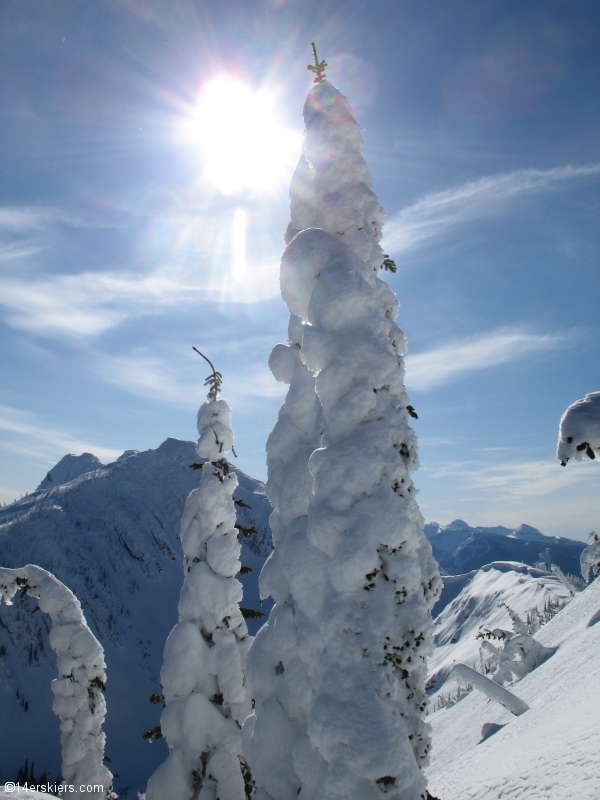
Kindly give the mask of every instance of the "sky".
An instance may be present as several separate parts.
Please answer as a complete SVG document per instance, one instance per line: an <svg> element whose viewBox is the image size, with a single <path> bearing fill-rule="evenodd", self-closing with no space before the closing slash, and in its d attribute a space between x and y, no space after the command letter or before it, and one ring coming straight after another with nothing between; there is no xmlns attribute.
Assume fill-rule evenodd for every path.
<svg viewBox="0 0 600 800"><path fill-rule="evenodd" d="M424 518L446 524L459 516L473 525L534 525L545 533L583 539L600 524L600 465L588 461L561 468L554 457L560 417L569 404L599 388L600 114L600 5L582 0L336 0L73 0L4 0L0 7L0 376L0 502L8 503L33 489L64 454L92 452L107 463L126 450L155 448L167 437L195 439L195 412L205 396L207 366L191 348L198 347L223 375L223 396L232 405L238 467L255 477L266 478L265 445L286 389L271 376L266 363L273 345L286 339L288 312L279 295L278 270L289 213L288 185L302 146L302 105L311 85L312 40L328 63L327 76L346 96L361 127L376 192L387 214L383 246L398 264L397 274L382 274L402 302L398 321L409 341L406 379L419 439L421 467L415 477Z"/></svg>

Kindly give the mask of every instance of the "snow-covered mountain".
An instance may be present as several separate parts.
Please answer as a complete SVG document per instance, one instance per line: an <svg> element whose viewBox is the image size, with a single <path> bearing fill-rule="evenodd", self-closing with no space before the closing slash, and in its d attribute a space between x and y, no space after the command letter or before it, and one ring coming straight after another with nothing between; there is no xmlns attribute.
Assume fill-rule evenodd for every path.
<svg viewBox="0 0 600 800"><path fill-rule="evenodd" d="M145 787L148 776L167 755L163 740L149 745L141 735L158 724L162 707L149 703L150 694L160 691L159 674L165 640L177 618L177 604L183 579L178 534L185 498L198 485L200 473L189 466L198 461L193 443L168 438L158 449L143 452L127 451L116 462L103 466L94 455L67 456L52 469L36 492L0 510L0 565L12 568L34 563L52 572L78 596L90 627L104 646L107 665L107 749L111 770L121 777L114 782L121 797L133 797ZM29 598L21 598L12 607L0 606L0 780L12 780L26 759L35 763L36 776L45 771L52 780L61 772L58 718L53 714L50 681L56 677L55 656L48 643L48 624ZM244 607L259 611L258 575L271 546L268 518L271 512L262 484L237 470L239 486L235 493L238 523L251 534L242 537ZM252 633L261 625L260 619L247 619ZM261 611L269 613L266 602Z"/></svg>
<svg viewBox="0 0 600 800"><path fill-rule="evenodd" d="M600 775L597 768L597 756L600 745L600 694L597 690L600 678L600 580L596 580L575 598L536 634L535 638L546 647L557 648L555 653L536 669L511 686L510 690L531 707L518 717L474 690L454 705L437 711L428 717L433 727L432 761L428 771L430 793L442 800L495 800L500 797L506 800L595 800L600 796Z"/></svg>
<svg viewBox="0 0 600 800"><path fill-rule="evenodd" d="M476 637L480 631L498 629L512 631L513 627L508 608L515 612L524 620L535 606L540 613L549 608L555 610L565 604L572 596L560 580L552 573L514 562L494 562L480 569L472 571L464 575L444 577L443 609L434 621L434 638L436 649L429 661L429 690L434 692L443 686L454 663L463 663L479 670L479 648L482 641Z"/></svg>
<svg viewBox="0 0 600 800"><path fill-rule="evenodd" d="M178 598L182 583L179 525L186 496L198 485L199 473L189 467L197 460L194 443L168 439L157 449L144 452L126 451L116 462L104 466L94 455L66 456L46 475L36 492L0 510L0 564L11 568L34 562L56 574L80 598L89 624L105 648L107 664L107 749L111 770L121 776L114 784L122 797L131 797L145 788L147 777L166 755L163 740L148 745L141 735L158 724L161 708L148 702L151 694L158 691L163 645L176 619ZM453 661L477 664L479 642L475 637L480 628L511 627L508 611L497 604L504 602L524 617L533 604L542 609L548 600L564 599L568 592L553 574L514 561L558 563L565 572L576 572L583 543L546 537L534 528L472 528L459 519L445 528L431 522L425 529L445 572L464 572L444 577L444 590L436 609L436 651L430 665L438 691ZM60 773L59 721L51 711L52 697L49 684L56 674L54 655L49 646L47 622L28 598L16 600L13 608L0 607L0 781L12 779L26 758L35 763L36 776L45 771L52 780ZM261 483L236 470L240 484L236 492L238 521L244 528L257 531L242 539L244 606L268 613L269 605L259 605L257 582L260 569L271 548L268 520L271 510ZM502 563L488 563L490 553L502 553ZM248 619L250 630L255 632L263 620Z"/></svg>
<svg viewBox="0 0 600 800"><path fill-rule="evenodd" d="M538 566L543 562L545 568L549 570L552 563L557 564L563 572L578 575L580 571L579 558L586 544L562 537L548 537L535 528L524 524L513 530L502 526L492 527L472 527L462 520L458 519L444 527L433 521L425 525L425 532L432 545L434 555L441 569L449 575L460 575L480 568L495 561L516 561L532 566Z"/></svg>

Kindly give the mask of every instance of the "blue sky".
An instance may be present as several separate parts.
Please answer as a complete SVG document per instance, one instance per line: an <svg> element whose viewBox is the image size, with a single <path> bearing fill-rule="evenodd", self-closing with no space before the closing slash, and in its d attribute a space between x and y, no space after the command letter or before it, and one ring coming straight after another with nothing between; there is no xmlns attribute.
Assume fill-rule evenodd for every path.
<svg viewBox="0 0 600 800"><path fill-rule="evenodd" d="M385 275L402 303L399 322L408 336L407 385L418 416L421 468L416 477L425 518L446 523L459 516L474 525L530 523L547 533L582 538L599 523L598 463L557 465L555 450L559 418L568 404L599 387L600 115L600 9L596 2L395 0L223 0L219 3L187 0L80 0L76 3L5 0L0 11L0 322L3 346L0 394L0 501L9 502L34 487L62 454L91 451L107 462L126 449L156 448L165 437L195 438L195 412L204 395L205 368L191 345L208 353L224 376L223 394L233 407L239 467L264 479L264 445L284 394L265 366L272 346L286 337L287 311L278 294L278 265L288 218L287 184L301 145L301 106L310 87L310 41L329 62L328 76L346 95L361 125L376 191L387 213L383 244L399 265L397 275ZM226 75L267 121L261 130L230 101L222 129L209 128L203 101ZM222 160L241 180L226 186L210 169L220 141ZM245 217L245 262L241 264L233 230L236 213Z"/></svg>

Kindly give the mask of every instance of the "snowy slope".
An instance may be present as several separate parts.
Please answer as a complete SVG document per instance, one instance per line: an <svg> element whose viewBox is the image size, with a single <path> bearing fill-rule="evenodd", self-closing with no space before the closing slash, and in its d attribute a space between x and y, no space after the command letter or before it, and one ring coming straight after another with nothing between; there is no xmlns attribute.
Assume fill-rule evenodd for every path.
<svg viewBox="0 0 600 800"><path fill-rule="evenodd" d="M498 705L492 703L475 691L455 705L430 715L433 731L433 756L428 773L430 794L443 800L594 800L600 797L600 773L597 766L597 757L600 746L600 625L594 623L600 616L600 581L596 580L538 633L535 638L547 646L558 646L557 652L537 669L512 686L511 690L529 705L530 709L517 718ZM486 722L501 726L494 735L482 741L481 729Z"/></svg>
<svg viewBox="0 0 600 800"><path fill-rule="evenodd" d="M107 667L107 753L111 758L110 769L121 777L114 783L121 797L135 797L135 792L144 789L148 775L165 757L166 749L162 740L151 745L142 739L143 732L158 725L162 707L148 703L150 694L160 692L159 673L165 640L177 618L177 604L183 580L179 526L186 496L198 485L200 473L189 468L197 459L194 443L168 439L159 448L140 453L130 452L112 464L98 467L92 459L85 460L90 469L64 485L38 491L0 510L0 565L14 568L33 562L56 574L80 599L89 625L105 648ZM59 723L51 709L50 681L56 676L55 660L47 639L47 622L41 613L32 613L36 603L26 598L0 611L0 780L11 780L27 758L35 763L36 776L46 770L51 781L60 773ZM257 582L261 567L271 548L268 520L271 510L260 483L238 471L237 499L242 499L250 508L237 507L238 521L248 528L254 526L258 533L243 539L242 564L253 570L241 576L245 586L244 606L260 610ZM251 630L257 630L261 620L248 620ZM50 473L60 476L61 461Z"/></svg>
<svg viewBox="0 0 600 800"><path fill-rule="evenodd" d="M524 524L513 530L502 526L492 527L471 527L465 521L458 519L444 527L433 521L425 525L425 533L432 545L434 555L443 571L450 575L459 575L481 567L494 561L515 561L535 566L540 562L544 562L545 568L549 569L552 563L559 565L564 573L579 575L579 555L585 547L585 543L561 537L548 537L535 528Z"/></svg>
<svg viewBox="0 0 600 800"><path fill-rule="evenodd" d="M497 628L512 631L513 627L508 611L502 604L506 604L524 620L534 606L543 611L548 600L564 603L570 598L569 593L559 579L552 573L513 562L495 562L478 570L462 576L444 577L445 590L448 585L461 589L434 620L434 638L436 648L428 663L430 691L440 689L446 680L454 663L463 663L474 668L479 667L479 648L481 641L475 638L480 630Z"/></svg>

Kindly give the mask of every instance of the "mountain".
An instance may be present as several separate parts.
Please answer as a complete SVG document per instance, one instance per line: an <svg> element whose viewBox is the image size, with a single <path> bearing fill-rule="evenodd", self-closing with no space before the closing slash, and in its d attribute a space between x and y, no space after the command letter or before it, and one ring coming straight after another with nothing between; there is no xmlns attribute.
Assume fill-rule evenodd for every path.
<svg viewBox="0 0 600 800"><path fill-rule="evenodd" d="M471 527L465 521L457 519L445 527L433 522L425 524L425 533L432 545L434 555L441 569L449 575L457 575L466 573L496 561L513 561L549 569L552 563L557 564L565 574L580 575L579 557L586 545L582 542L560 537L548 537L535 528L524 524L513 530L502 526L492 527Z"/></svg>
<svg viewBox="0 0 600 800"><path fill-rule="evenodd" d="M49 471L35 491L38 491L67 483L73 480L83 474L91 472L104 466L100 460L94 455L86 452L79 456L71 454L66 455ZM126 457L136 451L126 451L120 458Z"/></svg>
<svg viewBox="0 0 600 800"><path fill-rule="evenodd" d="M597 768L597 754L600 747L600 694L597 690L600 678L600 580L596 580L575 598L536 634L535 638L547 647L557 648L556 652L535 670L511 686L510 690L531 707L523 715L515 716L475 690L453 705L429 715L433 730L432 762L428 770L429 790L433 796L446 800L494 800L501 797L505 800L596 800L600 795L600 774Z"/></svg>
<svg viewBox="0 0 600 800"><path fill-rule="evenodd" d="M513 625L506 605L525 621L528 613L535 607L541 612L550 605L556 609L567 603L571 596L561 581L552 573L514 562L493 562L479 570L475 570L464 575L443 577L445 597L441 598L443 605L441 613L434 619L434 640L436 648L428 664L429 673L428 688L431 693L442 688L454 663L463 663L479 670L479 648L481 641L476 638L480 631L497 628L512 631Z"/></svg>
<svg viewBox="0 0 600 800"><path fill-rule="evenodd" d="M111 770L121 776L114 784L120 796L129 799L145 789L147 778L167 754L163 739L149 745L141 735L158 724L162 707L149 704L150 694L160 691L159 674L165 640L177 618L177 605L183 578L178 530L186 496L198 485L200 474L189 466L198 460L193 442L168 439L156 449L143 452L128 451L113 463L104 466L92 454L65 457L51 470L36 492L0 510L0 565L16 568L32 562L52 572L78 596L90 627L104 647L107 666L107 714L105 729ZM29 598L19 598L12 607L0 606L0 781L13 779L26 758L35 763L36 776L45 770L52 779L60 773L59 719L52 712L51 680L56 677L56 662L48 640L48 623ZM240 578L244 586L244 606L259 611L258 574L271 549L268 521L271 510L261 483L235 469L240 484L236 492L238 523L253 533L242 538L242 564L249 569ZM254 633L262 621L250 618L249 629ZM270 604L264 603L262 611L268 614Z"/></svg>
<svg viewBox="0 0 600 800"><path fill-rule="evenodd" d="M182 583L181 549L177 534L186 496L199 484L199 473L189 467L197 460L194 443L168 439L159 448L143 452L127 451L113 463L105 465L91 454L65 456L46 476L34 493L0 510L0 564L11 568L34 562L53 573L78 595L90 626L105 648L107 667L107 753L120 797L132 798L145 789L147 778L167 754L163 739L149 745L141 735L158 724L162 707L149 703L149 695L160 691L159 678L164 643L177 617L177 602ZM483 627L511 627L506 611L497 607L502 599L522 615L535 604L542 608L547 599L564 597L564 589L555 576L532 565L541 560L558 563L565 572L577 572L582 543L548 537L525 524L517 528L472 528L458 519L448 527L429 522L425 530L443 570L456 574L444 576L444 591L435 609L437 650L430 664L438 689L453 659L477 662L477 631ZM26 758L35 763L35 774L46 771L50 780L58 776L61 764L58 720L52 711L51 681L56 675L55 657L49 646L47 622L29 598L17 598L12 607L0 606L0 781L13 779ZM235 469L240 484L234 496L246 504L237 506L239 524L254 533L242 538L242 564L251 570L240 576L244 586L244 607L259 610L258 574L272 547L268 523L271 508L261 483ZM254 633L264 620L250 619L249 628ZM270 603L264 603L261 610L268 615Z"/></svg>

